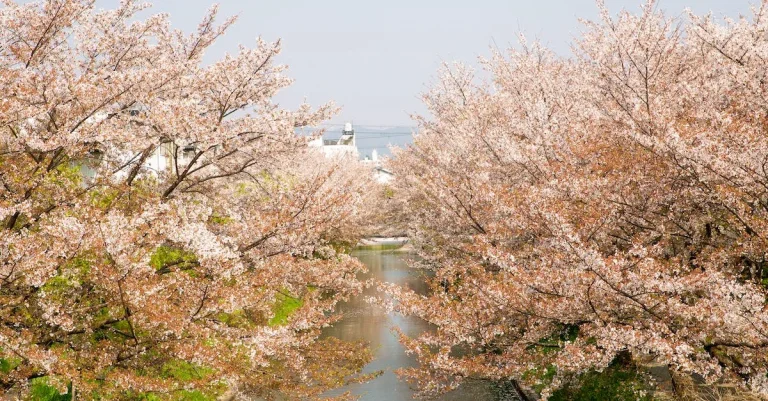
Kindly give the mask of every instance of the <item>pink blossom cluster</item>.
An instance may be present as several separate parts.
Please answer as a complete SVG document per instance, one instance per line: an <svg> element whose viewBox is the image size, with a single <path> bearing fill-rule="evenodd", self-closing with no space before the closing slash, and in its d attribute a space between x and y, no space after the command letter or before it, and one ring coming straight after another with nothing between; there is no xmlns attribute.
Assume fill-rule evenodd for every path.
<svg viewBox="0 0 768 401"><path fill-rule="evenodd" d="M520 45L506 52L496 51L482 63L492 79L480 82L469 67L446 65L439 81L423 98L433 117L419 117L420 129L414 144L398 151L391 167L397 176L395 192L408 217L410 234L423 256L417 266L434 272L431 294L424 296L396 286L383 286L395 299L393 309L434 323L436 330L414 338L402 337L406 347L420 358L421 366L403 371L427 395L439 394L468 379L510 380L543 390L544 397L582 372L601 371L623 354L637 361L665 365L675 372L700 375L710 382L733 382L763 397L767 397L768 345L768 135L768 2L763 0L750 17L720 21L709 15L665 16L651 0L637 14L623 12L614 18L600 1L600 20L584 22L584 32L573 44L573 57L561 57L521 36Z"/></svg>
<svg viewBox="0 0 768 401"><path fill-rule="evenodd" d="M274 60L281 46L263 40L210 64L201 62L207 50L235 20L216 25L217 8L213 7L191 35L171 28L167 15L140 16L150 5L134 0L123 0L115 10L97 10L89 0L50 0L20 3L4 0L0 12L0 352L5 368L0 374L0 395L24 393L31 378L44 377L67 384L81 396L120 394L170 396L181 391L199 391L210 397L225 395L309 397L339 385L347 375L357 372L370 357L364 346L318 339L320 329L338 318L330 313L337 302L360 292L363 285L355 278L363 265L340 251L357 240L367 201L368 176L352 160L331 160L306 145L310 138L296 135L297 127L314 127L337 111L331 103L314 110L306 104L293 111L278 107L270 99L291 82ZM185 378L172 372L179 366L199 373ZM294 305L288 312L280 312L286 303Z"/></svg>

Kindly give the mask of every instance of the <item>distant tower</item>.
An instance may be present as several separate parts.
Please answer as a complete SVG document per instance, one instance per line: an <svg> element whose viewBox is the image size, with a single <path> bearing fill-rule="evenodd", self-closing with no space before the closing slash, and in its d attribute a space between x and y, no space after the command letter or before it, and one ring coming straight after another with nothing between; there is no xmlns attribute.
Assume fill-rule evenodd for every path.
<svg viewBox="0 0 768 401"><path fill-rule="evenodd" d="M356 146L355 136L353 126L352 128L352 123L348 122L344 124L344 130L342 131L342 135L339 141L339 144L349 145Z"/></svg>
<svg viewBox="0 0 768 401"><path fill-rule="evenodd" d="M372 150L371 159L373 162L377 162L378 160L378 153L376 149Z"/></svg>

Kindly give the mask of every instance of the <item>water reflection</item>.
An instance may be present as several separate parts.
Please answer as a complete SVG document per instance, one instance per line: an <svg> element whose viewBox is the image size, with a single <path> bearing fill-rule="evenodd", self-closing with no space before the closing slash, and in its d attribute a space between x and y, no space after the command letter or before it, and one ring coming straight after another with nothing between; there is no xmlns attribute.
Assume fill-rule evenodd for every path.
<svg viewBox="0 0 768 401"><path fill-rule="evenodd" d="M412 357L407 355L391 329L395 325L411 337L429 329L429 324L419 319L387 314L383 308L366 302L365 298L378 294L375 289L369 289L360 296L338 306L345 315L344 319L324 331L323 335L337 337L344 340L355 341L360 340L369 342L375 353L375 359L365 367L363 373L383 371L383 375L369 382L350 385L327 394L330 396L339 395L347 390L367 401L388 401L411 400L415 392L404 382L399 380L393 371L399 368L415 366L418 362ZM418 293L426 292L427 287L419 272L408 270L407 259L413 255L404 252L390 251L356 251L352 254L365 264L370 271L360 279L374 278L383 281L407 286ZM501 399L489 384L478 383L466 385L440 399L447 401L472 399L476 401Z"/></svg>

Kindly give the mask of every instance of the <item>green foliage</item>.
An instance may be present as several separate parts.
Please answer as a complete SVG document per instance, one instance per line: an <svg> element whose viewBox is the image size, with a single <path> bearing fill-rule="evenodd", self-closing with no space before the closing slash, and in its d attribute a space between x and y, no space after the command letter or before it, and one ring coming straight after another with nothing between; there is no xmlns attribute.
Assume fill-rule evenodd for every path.
<svg viewBox="0 0 768 401"><path fill-rule="evenodd" d="M41 288L46 294L49 298L58 300L66 297L66 293L77 284L69 279L65 277L59 276L54 276L47 280Z"/></svg>
<svg viewBox="0 0 768 401"><path fill-rule="evenodd" d="M140 370L142 376L171 380L183 387L185 383L207 381L215 374L215 370L208 367L196 365L180 359L174 359L163 363L157 362L155 366ZM226 390L226 386L216 381L209 383L201 390L177 390L169 392L124 392L115 400L130 401L213 401ZM156 360L158 354L149 354L146 361Z"/></svg>
<svg viewBox="0 0 768 401"><path fill-rule="evenodd" d="M210 217L210 222L214 224L221 225L225 225L230 223L234 221L232 218L226 216L222 216L214 213Z"/></svg>
<svg viewBox="0 0 768 401"><path fill-rule="evenodd" d="M648 385L643 378L633 367L619 364L614 364L602 372L589 372L579 377L576 383L570 384L555 392L549 400L554 401L601 401L605 400L624 401L652 401Z"/></svg>
<svg viewBox="0 0 768 401"><path fill-rule="evenodd" d="M122 343L127 339L131 332L131 327L127 320L121 320L102 327L94 331L91 337L94 342L102 341L104 340ZM98 317L100 319L106 320L112 315L103 316L100 310Z"/></svg>
<svg viewBox="0 0 768 401"><path fill-rule="evenodd" d="M83 178L81 171L82 167L80 164L72 163L61 163L55 170L55 174L50 175L48 178L51 183L57 186L81 186Z"/></svg>
<svg viewBox="0 0 768 401"><path fill-rule="evenodd" d="M576 325L564 325L551 335L541 339L536 345L532 345L527 349L535 350L544 354L548 354L561 350L563 343L572 343L577 339L579 332L579 327Z"/></svg>
<svg viewBox="0 0 768 401"><path fill-rule="evenodd" d="M245 311L241 310L236 310L231 313L221 312L216 315L217 320L218 320L230 327L247 329L255 327L257 325L254 321Z"/></svg>
<svg viewBox="0 0 768 401"><path fill-rule="evenodd" d="M249 188L248 184L246 183L238 183L236 189L235 194L240 197L246 196L248 194Z"/></svg>
<svg viewBox="0 0 768 401"><path fill-rule="evenodd" d="M29 399L32 401L71 401L72 397L71 395L72 391L71 383L68 386L68 390L66 394L60 394L58 389L51 385L48 377L40 377L30 381L30 392Z"/></svg>
<svg viewBox="0 0 768 401"><path fill-rule="evenodd" d="M105 188L102 190L92 190L90 193L91 204L101 209L109 209L120 194L121 193L119 190L110 188Z"/></svg>
<svg viewBox="0 0 768 401"><path fill-rule="evenodd" d="M175 396L171 397L171 401L212 401L216 400L216 397L210 397L206 395L199 391L183 391L176 394Z"/></svg>
<svg viewBox="0 0 768 401"><path fill-rule="evenodd" d="M559 334L559 339L564 342L574 342L578 336L580 328L576 325L565 325Z"/></svg>
<svg viewBox="0 0 768 401"><path fill-rule="evenodd" d="M29 222L29 216L23 213L21 213L16 219L14 226L11 228L18 230ZM0 220L0 226L5 227L9 224L12 217L12 215L7 215L4 219Z"/></svg>
<svg viewBox="0 0 768 401"><path fill-rule="evenodd" d="M184 270L188 271L198 264L197 256L194 253L177 248L168 246L160 246L152 255L150 259L150 266L157 270L160 273L166 273L170 271L170 267L176 266L180 270Z"/></svg>
<svg viewBox="0 0 768 401"><path fill-rule="evenodd" d="M639 373L628 355L619 355L610 366L601 372L591 371L575 378L553 394L549 401L598 401L605 400L628 401L651 401L651 388L646 377ZM561 350L562 344L575 341L579 333L579 327L574 325L564 325L558 331L547 337L540 340L539 344L528 348L544 355ZM550 365L545 368L537 368L527 371L523 377L524 381L537 383L532 389L539 393L552 382L557 372L555 365ZM586 342L594 342L594 339L590 338Z"/></svg>
<svg viewBox="0 0 768 401"><path fill-rule="evenodd" d="M285 324L292 313L303 306L303 300L299 299L279 293L278 293L273 307L274 317L269 320L269 326L279 326Z"/></svg>
<svg viewBox="0 0 768 401"><path fill-rule="evenodd" d="M157 178L150 175L140 176L133 181L129 191L125 188L105 186L100 186L89 189L89 194L91 205L102 210L115 209L126 211L131 213L136 212L140 206L148 200L158 197L158 183Z"/></svg>
<svg viewBox="0 0 768 401"><path fill-rule="evenodd" d="M127 320L122 320L117 322L112 325L115 329L126 333L130 332L131 328L131 326Z"/></svg>
<svg viewBox="0 0 768 401"><path fill-rule="evenodd" d="M56 299L63 299L68 297L69 292L81 286L87 279L91 269L91 263L90 255L85 254L74 258L67 263L61 266L58 270L58 275L54 276L47 280L41 288L47 295Z"/></svg>
<svg viewBox="0 0 768 401"><path fill-rule="evenodd" d="M98 327L102 325L111 319L113 315L113 311L107 307L101 307L96 313L94 317L93 324Z"/></svg>
<svg viewBox="0 0 768 401"><path fill-rule="evenodd" d="M395 193L394 189L389 186L386 186L384 189L383 194L385 198L390 199L394 198L395 194Z"/></svg>
<svg viewBox="0 0 768 401"><path fill-rule="evenodd" d="M204 379L215 372L211 368L195 365L183 360L172 360L162 365L161 372L161 377L165 378L174 379L178 381L185 382L200 380Z"/></svg>
<svg viewBox="0 0 768 401"><path fill-rule="evenodd" d="M217 399L215 395L207 395L199 391L191 391L185 390L162 395L153 393L140 393L126 396L125 399L129 401L214 401Z"/></svg>
<svg viewBox="0 0 768 401"><path fill-rule="evenodd" d="M557 371L555 365L550 365L545 369L537 368L531 369L525 372L523 376L524 380L537 383L537 384L532 386L533 390L539 393L547 386L551 384L554 377Z"/></svg>
<svg viewBox="0 0 768 401"><path fill-rule="evenodd" d="M80 276L86 276L90 271L92 264L92 260L90 255L84 254L72 259L65 267L66 269L74 271Z"/></svg>
<svg viewBox="0 0 768 401"><path fill-rule="evenodd" d="M0 373L7 374L17 368L22 362L21 358L10 357L5 358L0 358ZM0 353L3 353L2 349L0 349Z"/></svg>
<svg viewBox="0 0 768 401"><path fill-rule="evenodd" d="M332 240L328 242L328 245L332 247L337 254L349 254L353 249L355 244L348 241L344 241L336 239L337 240ZM320 259L328 259L328 256L324 257L316 254L312 257Z"/></svg>

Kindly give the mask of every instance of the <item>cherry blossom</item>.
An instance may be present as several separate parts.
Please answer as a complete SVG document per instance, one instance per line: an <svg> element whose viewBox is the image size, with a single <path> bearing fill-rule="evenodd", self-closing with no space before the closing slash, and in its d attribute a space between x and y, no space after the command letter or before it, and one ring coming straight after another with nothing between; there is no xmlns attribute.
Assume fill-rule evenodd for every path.
<svg viewBox="0 0 768 401"><path fill-rule="evenodd" d="M334 104L286 110L271 102L274 95L292 82L275 60L281 45L263 40L210 64L201 63L206 50L235 22L233 18L217 24L217 8L212 8L192 35L172 29L167 15L139 16L150 5L134 0L123 0L115 10L98 10L88 0L47 0L21 4L5 0L0 11L0 236L0 356L11 368L0 373L0 394L25 392L29 379L44 376L83 396L149 393L166 398L181 391L198 391L207 396L313 397L344 382L371 358L365 346L318 339L320 329L339 318L331 313L336 303L360 292L363 286L355 277L364 267L341 250L359 238L368 200L369 175L350 159L327 159L306 144L313 138L296 135L296 128L316 126L336 111ZM293 306L288 316L275 316L289 300ZM183 377L173 371L178 367L196 372Z"/></svg>
<svg viewBox="0 0 768 401"><path fill-rule="evenodd" d="M650 0L637 15L625 11L615 17L599 2L600 20L584 22L584 33L573 43L573 57L561 57L521 37L520 45L505 52L497 50L482 63L492 79L482 82L467 66L446 65L437 84L423 98L433 117L417 117L420 128L414 144L398 151L390 166L398 178L393 189L407 216L409 232L422 258L413 266L432 272L430 295L418 295L402 287L382 285L395 299L392 309L434 323L436 330L414 338L402 337L406 346L422 364L402 372L428 395L439 394L468 379L506 380L529 389L541 384L544 396L574 377L591 370L600 371L622 355L667 366L673 371L700 375L710 382L727 381L766 398L765 372L768 365L768 325L766 277L768 161L766 59L768 55L768 2L762 1L749 18L719 21L710 16L668 17Z"/></svg>

